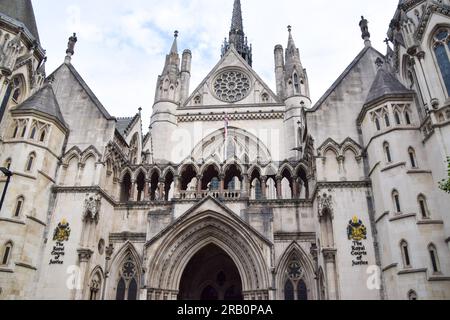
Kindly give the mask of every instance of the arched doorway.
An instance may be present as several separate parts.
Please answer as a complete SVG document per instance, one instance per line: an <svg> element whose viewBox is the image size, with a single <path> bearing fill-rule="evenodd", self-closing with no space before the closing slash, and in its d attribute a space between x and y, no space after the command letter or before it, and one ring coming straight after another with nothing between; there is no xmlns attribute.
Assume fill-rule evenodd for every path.
<svg viewBox="0 0 450 320"><path fill-rule="evenodd" d="M180 285L178 300L204 300L208 301L221 300L243 300L242 289L242 281L238 270L235 264L228 254L216 245L210 244L202 249L190 260L183 273Z"/></svg>

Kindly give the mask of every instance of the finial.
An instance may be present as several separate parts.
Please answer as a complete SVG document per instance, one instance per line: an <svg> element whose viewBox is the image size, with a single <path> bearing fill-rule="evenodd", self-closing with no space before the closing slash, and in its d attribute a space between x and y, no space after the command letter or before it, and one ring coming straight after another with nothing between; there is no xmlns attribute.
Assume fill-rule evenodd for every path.
<svg viewBox="0 0 450 320"><path fill-rule="evenodd" d="M140 115L143 109L142 108L142 107L139 107L138 109Z"/></svg>
<svg viewBox="0 0 450 320"><path fill-rule="evenodd" d="M287 29L288 27L288 29L289 34L292 30L292 27L293 26L289 25L288 25Z"/></svg>
<svg viewBox="0 0 450 320"><path fill-rule="evenodd" d="M77 38L76 33L73 33L73 34L69 39L66 52L66 58L65 62L70 64L71 58L74 54L74 49L78 39Z"/></svg>
<svg viewBox="0 0 450 320"><path fill-rule="evenodd" d="M176 29L174 32L174 37L177 38L179 34L179 33Z"/></svg>

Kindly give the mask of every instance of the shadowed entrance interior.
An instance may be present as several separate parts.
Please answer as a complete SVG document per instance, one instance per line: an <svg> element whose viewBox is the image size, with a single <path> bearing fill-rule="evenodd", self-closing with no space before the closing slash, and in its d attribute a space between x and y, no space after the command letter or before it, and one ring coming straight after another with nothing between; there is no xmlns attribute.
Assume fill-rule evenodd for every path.
<svg viewBox="0 0 450 320"><path fill-rule="evenodd" d="M203 248L193 257L184 270L180 285L179 300L204 300L208 301L221 300L242 300L242 282L237 267L231 258L221 249L215 245L211 244Z"/></svg>

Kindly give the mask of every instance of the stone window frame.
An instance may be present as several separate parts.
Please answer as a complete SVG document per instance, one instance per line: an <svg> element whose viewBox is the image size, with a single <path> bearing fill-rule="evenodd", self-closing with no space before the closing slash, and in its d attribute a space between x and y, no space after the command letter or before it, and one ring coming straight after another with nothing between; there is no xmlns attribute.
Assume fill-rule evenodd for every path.
<svg viewBox="0 0 450 320"><path fill-rule="evenodd" d="M25 203L25 197L22 195L21 195L17 197L16 200L13 213L13 218L17 219L21 218Z"/></svg>
<svg viewBox="0 0 450 320"><path fill-rule="evenodd" d="M408 149L409 162L411 166L412 169L417 169L419 168L419 164L417 158L416 152L414 148L410 146Z"/></svg>
<svg viewBox="0 0 450 320"><path fill-rule="evenodd" d="M444 78L442 72L435 50L439 45L443 45L447 54L447 58L450 64L450 26L446 25L441 25L436 28L431 34L430 39L430 47L438 76L440 82L445 96L448 98L450 97L450 85L448 88ZM441 40L437 38L437 35L446 31L448 34L446 38Z"/></svg>
<svg viewBox="0 0 450 320"><path fill-rule="evenodd" d="M33 151L32 153L31 151L27 158L27 160L25 166L25 172L29 172L28 173L32 172L34 167L35 167L35 164L37 156L35 152Z"/></svg>
<svg viewBox="0 0 450 320"><path fill-rule="evenodd" d="M11 262L12 254L14 247L14 245L12 241L10 240L8 241L7 241L3 247L0 263L1 266L9 266Z"/></svg>
<svg viewBox="0 0 450 320"><path fill-rule="evenodd" d="M408 269L412 268L412 264L411 255L409 248L409 245L407 241L403 239L400 243L400 249L403 262L403 265L404 269Z"/></svg>
<svg viewBox="0 0 450 320"><path fill-rule="evenodd" d="M395 214L401 214L402 212L402 208L400 194L397 189L394 189L392 192L392 196L393 206Z"/></svg>
<svg viewBox="0 0 450 320"><path fill-rule="evenodd" d="M442 272L440 263L439 256L437 248L434 244L435 243L430 243L427 248L429 254L432 270L434 275L439 274Z"/></svg>
<svg viewBox="0 0 450 320"><path fill-rule="evenodd" d="M250 94L252 90L253 86L253 78L248 72L241 68L236 67L233 67L229 68L225 68L217 72L211 83L211 91L217 99L218 99L223 102L231 104L239 102L247 98ZM232 72L239 73L245 76L248 80L248 88L246 88L246 90L245 94L243 94L241 98L232 100L224 99L217 94L216 86L217 84L217 80L224 75Z"/></svg>

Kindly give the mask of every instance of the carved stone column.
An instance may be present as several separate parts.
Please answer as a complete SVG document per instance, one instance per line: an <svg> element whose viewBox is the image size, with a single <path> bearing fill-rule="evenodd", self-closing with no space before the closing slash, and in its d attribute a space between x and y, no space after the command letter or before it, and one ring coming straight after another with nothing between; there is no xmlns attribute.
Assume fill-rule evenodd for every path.
<svg viewBox="0 0 450 320"><path fill-rule="evenodd" d="M87 277L89 276L87 275L88 269L88 265L93 253L94 252L89 249L83 249L83 248L77 250L79 259L79 269L80 267L79 274L80 279L79 283L81 284L81 288L77 288L76 294L75 296L75 300L83 300L83 296L86 288L88 288Z"/></svg>
<svg viewBox="0 0 450 320"><path fill-rule="evenodd" d="M250 195L250 185L249 178L248 174L243 174L243 181L241 190L243 199L244 198L248 198Z"/></svg>
<svg viewBox="0 0 450 320"><path fill-rule="evenodd" d="M327 279L328 294L329 300L337 300L339 299L337 283L336 266L336 259L337 249L323 249L323 253L325 264L326 269Z"/></svg>
<svg viewBox="0 0 450 320"><path fill-rule="evenodd" d="M181 179L182 178L178 175L177 174L174 178L174 197L175 199L179 199L180 197Z"/></svg>
<svg viewBox="0 0 450 320"><path fill-rule="evenodd" d="M262 198L263 200L267 199L267 178L268 177L264 176L262 177L261 178L261 184L262 194Z"/></svg>
<svg viewBox="0 0 450 320"><path fill-rule="evenodd" d="M293 199L297 199L301 197L300 196L299 189L300 191L299 182L299 178L293 178L292 182L293 188L292 192L293 194Z"/></svg>
<svg viewBox="0 0 450 320"><path fill-rule="evenodd" d="M225 180L225 175L221 174L220 173L219 178L220 181L219 188L220 197L223 197L225 189L225 183L224 178Z"/></svg>
<svg viewBox="0 0 450 320"><path fill-rule="evenodd" d="M165 191L165 181L162 177L159 181L159 199L157 200L161 201L165 201L165 196L166 198Z"/></svg>
<svg viewBox="0 0 450 320"><path fill-rule="evenodd" d="M144 201L150 201L150 187L149 189L150 180L146 179L144 184L144 188L143 193Z"/></svg>
<svg viewBox="0 0 450 320"><path fill-rule="evenodd" d="M197 177L197 192L200 193L202 192L202 177L203 176L199 175ZM196 196L199 197L200 197L200 195Z"/></svg>
<svg viewBox="0 0 450 320"><path fill-rule="evenodd" d="M132 179L131 184L129 196L129 201L135 201L135 194L136 186L136 182L137 181L133 180Z"/></svg>
<svg viewBox="0 0 450 320"><path fill-rule="evenodd" d="M277 176L276 179L277 199L279 199L279 200L283 198L282 184L282 180L283 178L281 176Z"/></svg>

